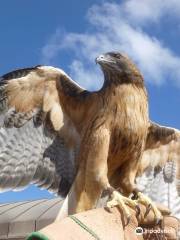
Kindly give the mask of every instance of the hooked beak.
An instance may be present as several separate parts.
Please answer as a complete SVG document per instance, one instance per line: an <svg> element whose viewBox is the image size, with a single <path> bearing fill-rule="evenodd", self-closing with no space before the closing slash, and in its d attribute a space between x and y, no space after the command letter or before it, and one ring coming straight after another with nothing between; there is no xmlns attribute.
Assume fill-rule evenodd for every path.
<svg viewBox="0 0 180 240"><path fill-rule="evenodd" d="M95 60L96 64L99 63L97 64L106 63L115 63L115 61L114 61L109 57L102 54L98 56Z"/></svg>
<svg viewBox="0 0 180 240"><path fill-rule="evenodd" d="M104 61L105 59L104 55L102 55L98 56L95 60L96 64Z"/></svg>

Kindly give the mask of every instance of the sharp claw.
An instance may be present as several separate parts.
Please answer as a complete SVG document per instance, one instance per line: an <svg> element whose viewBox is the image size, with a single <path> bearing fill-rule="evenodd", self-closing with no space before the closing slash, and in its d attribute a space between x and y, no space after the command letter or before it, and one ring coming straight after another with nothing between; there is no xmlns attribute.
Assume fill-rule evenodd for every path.
<svg viewBox="0 0 180 240"><path fill-rule="evenodd" d="M146 211L144 215L144 218L146 218L150 211L151 209L154 213L155 219L154 218L156 225L160 223L162 220L162 216L161 212L157 209L156 205L150 200L152 199L150 199L142 194L143 193L138 193L138 195L139 199L137 200L140 204L141 203L146 206Z"/></svg>
<svg viewBox="0 0 180 240"><path fill-rule="evenodd" d="M145 211L144 217L146 217L149 213L152 208L152 205L150 204L149 203L146 209L146 213Z"/></svg>
<svg viewBox="0 0 180 240"><path fill-rule="evenodd" d="M161 218L157 218L155 222L155 225L159 225L161 223L162 219Z"/></svg>
<svg viewBox="0 0 180 240"><path fill-rule="evenodd" d="M136 217L140 217L139 216L141 212L139 205L136 205L135 210L136 208Z"/></svg>
<svg viewBox="0 0 180 240"><path fill-rule="evenodd" d="M105 206L104 208L107 212L111 213L111 209L109 207Z"/></svg>

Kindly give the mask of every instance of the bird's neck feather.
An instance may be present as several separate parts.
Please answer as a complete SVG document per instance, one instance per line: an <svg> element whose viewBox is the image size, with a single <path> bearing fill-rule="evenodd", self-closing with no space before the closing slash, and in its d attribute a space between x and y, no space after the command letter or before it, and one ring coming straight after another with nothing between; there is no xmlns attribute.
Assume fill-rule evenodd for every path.
<svg viewBox="0 0 180 240"><path fill-rule="evenodd" d="M130 84L137 85L139 87L144 87L144 83L143 78L141 75L142 74L135 73L137 74L132 73L128 73L124 72L120 73L113 71L104 71L104 83L103 88L106 88L112 85L117 86L121 85L122 84Z"/></svg>

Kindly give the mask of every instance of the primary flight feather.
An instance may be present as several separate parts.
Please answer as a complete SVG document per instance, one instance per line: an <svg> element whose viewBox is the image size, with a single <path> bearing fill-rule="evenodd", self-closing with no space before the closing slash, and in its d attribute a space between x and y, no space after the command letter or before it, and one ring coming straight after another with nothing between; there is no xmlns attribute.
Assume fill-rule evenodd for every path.
<svg viewBox="0 0 180 240"><path fill-rule="evenodd" d="M39 186L62 195L66 194L75 174L74 158L78 140L76 139L76 144L71 144L76 134L76 132L70 120L63 112L59 100L59 94L57 88L57 83L61 78L67 78L68 84L76 86L80 91L84 91L70 80L62 70L51 67L41 66L36 66L38 67L16 70L1 77L0 86L0 107L1 111L0 118L1 122L0 135L0 190L19 189L23 188L30 183L34 183Z"/></svg>

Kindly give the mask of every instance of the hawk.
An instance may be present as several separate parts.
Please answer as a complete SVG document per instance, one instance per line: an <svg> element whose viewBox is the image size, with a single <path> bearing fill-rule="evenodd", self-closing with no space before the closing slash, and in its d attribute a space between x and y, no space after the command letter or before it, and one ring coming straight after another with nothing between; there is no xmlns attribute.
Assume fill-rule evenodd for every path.
<svg viewBox="0 0 180 240"><path fill-rule="evenodd" d="M148 98L142 75L134 63L126 56L118 52L110 52L100 55L96 60L104 73L104 84L99 91L91 92L84 89L74 82L62 69L46 66L37 66L32 68L20 69L6 74L0 78L0 121L1 125L0 132L0 190L20 189L32 183L66 197L66 199L58 217L62 217L64 213L69 214L87 210L96 207L98 201L104 191L110 194L113 199L107 203L108 208L119 204L128 220L130 217L130 213L126 205L137 208L139 202L153 209L156 219L161 219L161 214L153 202L136 187L136 178L150 167L164 166L168 157L155 161L148 156L158 149L164 147L167 157L173 148L178 152L180 148L180 130L164 127L152 122L149 118L148 109ZM177 156L177 179L179 179L179 160ZM133 192L137 199L132 200L129 196Z"/></svg>

